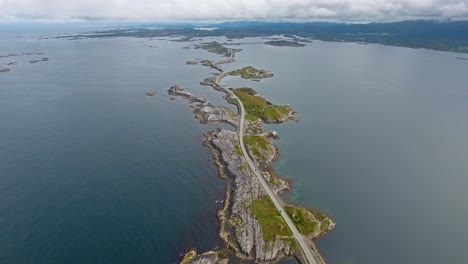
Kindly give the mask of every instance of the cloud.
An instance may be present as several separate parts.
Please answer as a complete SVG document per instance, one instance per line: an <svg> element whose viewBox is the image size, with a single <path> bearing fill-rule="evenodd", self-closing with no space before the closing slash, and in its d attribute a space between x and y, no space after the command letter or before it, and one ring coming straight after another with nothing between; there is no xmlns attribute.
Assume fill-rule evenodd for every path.
<svg viewBox="0 0 468 264"><path fill-rule="evenodd" d="M358 21L385 21L426 18L443 19L449 18L468 19L468 0L64 0L0 0L0 20L10 20L14 18L63 20L70 19L130 20L153 20L157 21L172 20L220 20L243 19L296 19L319 20Z"/></svg>

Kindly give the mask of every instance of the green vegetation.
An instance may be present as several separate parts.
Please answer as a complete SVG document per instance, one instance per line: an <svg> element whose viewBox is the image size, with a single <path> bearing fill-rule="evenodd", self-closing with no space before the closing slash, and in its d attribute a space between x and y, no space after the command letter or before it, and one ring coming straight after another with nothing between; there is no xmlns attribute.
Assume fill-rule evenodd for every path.
<svg viewBox="0 0 468 264"><path fill-rule="evenodd" d="M263 155L261 150L265 151L269 151L271 143L265 137L257 135L245 135L244 138L244 142L247 146L250 152L255 156L258 161L263 160L265 159Z"/></svg>
<svg viewBox="0 0 468 264"><path fill-rule="evenodd" d="M196 45L196 49L203 49L209 52L221 55L228 57L230 56L231 52L235 52L239 50L234 50L227 48L221 44L217 42L210 42L208 43L204 43Z"/></svg>
<svg viewBox="0 0 468 264"><path fill-rule="evenodd" d="M240 92L247 93L245 94L251 95L255 95L257 93L253 88L247 87L244 87L236 89Z"/></svg>
<svg viewBox="0 0 468 264"><path fill-rule="evenodd" d="M248 66L243 68L235 70L236 71L231 72L232 75L239 75L243 78L248 79L253 79L268 78L273 76L273 74L265 70L257 69L251 66Z"/></svg>
<svg viewBox="0 0 468 264"><path fill-rule="evenodd" d="M229 220L231 225L238 225L242 224L242 220L236 215L232 215L234 216L231 216L230 220Z"/></svg>
<svg viewBox="0 0 468 264"><path fill-rule="evenodd" d="M269 181L270 185L276 186L277 185L277 181L275 177L273 176L270 177L268 183Z"/></svg>
<svg viewBox="0 0 468 264"><path fill-rule="evenodd" d="M320 227L320 229L322 232L328 229L329 229L329 228L331 224L331 220L327 218L328 219L325 219L322 223Z"/></svg>
<svg viewBox="0 0 468 264"><path fill-rule="evenodd" d="M323 222L326 218L327 217L323 214L319 212L315 211L311 211L312 214L315 218L316 219L321 222Z"/></svg>
<svg viewBox="0 0 468 264"><path fill-rule="evenodd" d="M180 263L181 264L186 264L191 263L192 260L197 256L197 252L193 249L191 250L185 254L183 258Z"/></svg>
<svg viewBox="0 0 468 264"><path fill-rule="evenodd" d="M271 242L275 241L277 236L291 236L293 232L291 232L278 211L269 197L265 195L261 198L257 200L253 200L250 208L252 214L258 221L261 227L263 237L266 242Z"/></svg>
<svg viewBox="0 0 468 264"><path fill-rule="evenodd" d="M243 164L237 168L242 171L244 170L248 170L248 166L245 164Z"/></svg>
<svg viewBox="0 0 468 264"><path fill-rule="evenodd" d="M287 206L286 205L285 210L295 225L302 234L307 235L314 233L318 227L319 223L314 219L313 219L307 215L307 211L305 209L297 207L291 206Z"/></svg>
<svg viewBox="0 0 468 264"><path fill-rule="evenodd" d="M295 238L284 238L281 240L288 241L290 244L292 249L297 249L298 245L298 244Z"/></svg>
<svg viewBox="0 0 468 264"><path fill-rule="evenodd" d="M255 146L259 147L264 150L268 150L271 143L265 137L258 135L245 135L244 138L244 143L250 146Z"/></svg>
<svg viewBox="0 0 468 264"><path fill-rule="evenodd" d="M243 155L239 144L238 144L234 146L234 150L236 154L239 154L237 155L242 156Z"/></svg>
<svg viewBox="0 0 468 264"><path fill-rule="evenodd" d="M212 66L214 62L215 61L209 60L202 60L199 62L203 65L208 66Z"/></svg>
<svg viewBox="0 0 468 264"><path fill-rule="evenodd" d="M249 121L253 122L259 119L258 118L258 117L254 115L250 114L246 114L245 117L246 120Z"/></svg>
<svg viewBox="0 0 468 264"><path fill-rule="evenodd" d="M234 89L234 92L239 98L242 102L245 108L246 113L247 111L246 119L251 121L255 120L259 118L266 122L272 122L279 121L287 119L291 109L286 106L280 106L274 105L270 102L259 96L255 96L255 91L251 88L246 87L242 88Z"/></svg>
<svg viewBox="0 0 468 264"><path fill-rule="evenodd" d="M296 41L280 40L272 40L274 41L269 41L265 42L265 44L273 46L277 46L294 47L304 47L305 45L300 43Z"/></svg>

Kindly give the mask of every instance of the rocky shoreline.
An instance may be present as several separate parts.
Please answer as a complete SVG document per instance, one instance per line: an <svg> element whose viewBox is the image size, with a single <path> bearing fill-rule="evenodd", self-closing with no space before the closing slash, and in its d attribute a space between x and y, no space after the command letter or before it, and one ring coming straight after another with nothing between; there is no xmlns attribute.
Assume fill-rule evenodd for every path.
<svg viewBox="0 0 468 264"><path fill-rule="evenodd" d="M223 208L217 212L217 216L220 226L219 234L225 243L226 248L216 251L211 251L198 255L195 250L188 251L182 259L180 263L228 263L229 259L246 260L253 260L257 263L276 262L286 256L294 256L300 263L304 262L301 251L297 250L298 246L289 229L275 208L270 206L271 202L255 176L250 170L246 159L240 149L238 131L218 128L203 135L203 143L210 149L220 177L226 180L227 184ZM282 193L290 189L290 183L274 174L270 164L278 157L278 151L271 138L271 134L263 129L264 120L260 119L246 120L246 133L244 139L248 154L258 168L262 169L262 175L276 194ZM194 94L177 85L169 88L168 94L174 97L181 97L188 101L194 110L195 117L202 123L209 124L225 122L238 129L240 118L238 114L225 107L213 106L203 97ZM335 224L324 214L293 205L286 205L291 211L291 220L300 217L305 224L302 230L298 224L298 229L304 232L304 236L310 239L311 247L314 247L312 240L317 238L334 228ZM206 79L202 82L226 93L226 101L234 102L227 91L218 85L216 81L230 73L223 73ZM212 52L233 58L233 54L226 54L218 49ZM320 258L319 253L315 251L319 262ZM276 121L283 122L291 118ZM227 48L222 51L233 51ZM210 42L210 46L218 46Z"/></svg>

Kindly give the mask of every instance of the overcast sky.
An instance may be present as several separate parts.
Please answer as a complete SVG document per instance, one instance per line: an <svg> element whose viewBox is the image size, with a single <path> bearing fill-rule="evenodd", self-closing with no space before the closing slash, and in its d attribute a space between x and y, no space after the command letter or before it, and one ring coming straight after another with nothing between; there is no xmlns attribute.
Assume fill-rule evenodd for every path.
<svg viewBox="0 0 468 264"><path fill-rule="evenodd" d="M468 19L468 0L0 0L0 20L13 21L17 19L49 19L53 20L80 19L160 21L171 20L211 20L270 19L274 20L281 19L323 20L342 21L390 21L407 19L438 18Z"/></svg>

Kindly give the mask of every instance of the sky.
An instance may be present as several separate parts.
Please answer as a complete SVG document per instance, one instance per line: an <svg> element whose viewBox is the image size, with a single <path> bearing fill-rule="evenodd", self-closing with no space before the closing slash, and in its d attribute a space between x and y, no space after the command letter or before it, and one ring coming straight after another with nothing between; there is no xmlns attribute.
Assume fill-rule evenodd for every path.
<svg viewBox="0 0 468 264"><path fill-rule="evenodd" d="M369 22L392 21L411 19L468 19L468 0L0 0L0 21L35 20L50 20L54 21L79 20L106 20L151 21L244 20L310 20L346 21Z"/></svg>

